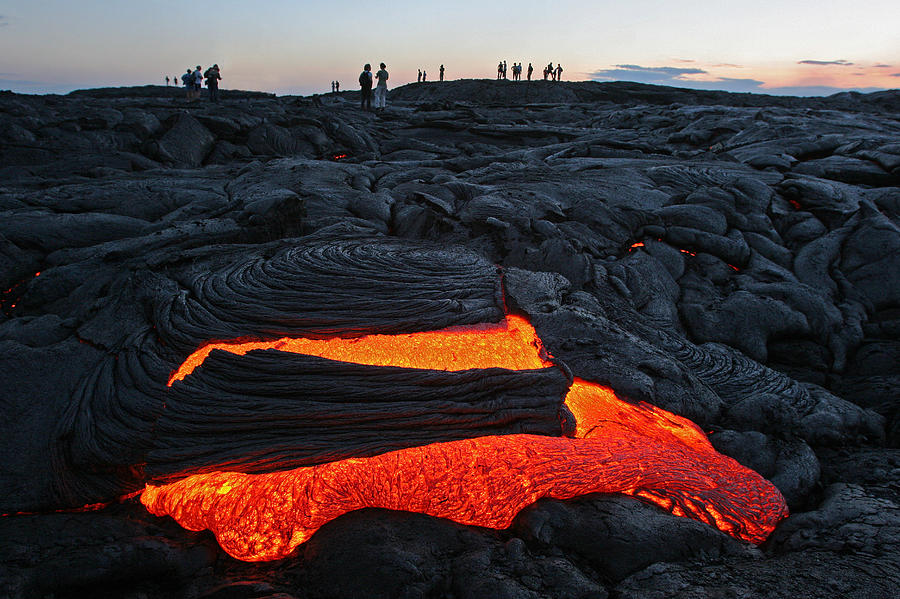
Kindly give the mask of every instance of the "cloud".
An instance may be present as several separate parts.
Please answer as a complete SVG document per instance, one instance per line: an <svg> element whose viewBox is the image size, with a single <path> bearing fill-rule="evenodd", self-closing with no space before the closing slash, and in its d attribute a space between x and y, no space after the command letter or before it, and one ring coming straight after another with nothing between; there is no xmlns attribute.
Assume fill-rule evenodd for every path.
<svg viewBox="0 0 900 599"><path fill-rule="evenodd" d="M739 68L744 68L743 65L734 64L730 63L719 63L711 66L716 67Z"/></svg>
<svg viewBox="0 0 900 599"><path fill-rule="evenodd" d="M618 69L671 77L679 77L688 74L704 74L708 72L698 68L660 67L647 67L631 64L620 64L614 66Z"/></svg>
<svg viewBox="0 0 900 599"><path fill-rule="evenodd" d="M892 68L893 65L887 64L878 64L874 65L874 68Z"/></svg>
<svg viewBox="0 0 900 599"><path fill-rule="evenodd" d="M680 81L690 81L682 78L686 75L706 74L703 69L695 68L663 67L647 67L631 64L620 64L611 69L600 70L589 74L590 79L600 81L621 80L662 85L676 85Z"/></svg>
<svg viewBox="0 0 900 599"><path fill-rule="evenodd" d="M893 73L888 76L895 77L900 77L900 72L896 72L898 73Z"/></svg>
<svg viewBox="0 0 900 599"><path fill-rule="evenodd" d="M884 88L871 87L863 88L844 88L825 86L764 87L767 82L750 78L740 78L718 77L703 80L691 79L685 75L706 74L702 69L667 67L648 67L624 64L608 69L599 70L588 75L590 79L596 81L627 81L701 90L778 95L805 96L825 96L848 91L855 91L865 93L884 90ZM900 77L900 73L896 73L891 76Z"/></svg>
<svg viewBox="0 0 900 599"><path fill-rule="evenodd" d="M618 80L695 89L733 91L731 92L761 92L760 87L765 83L754 79L718 77L707 80L696 80L686 76L691 75L704 75L709 73L703 69L696 68L662 67L647 67L630 64L620 64L611 69L598 70L588 76L591 80L600 81Z"/></svg>
<svg viewBox="0 0 900 599"><path fill-rule="evenodd" d="M672 59L674 62L685 63L695 63L696 61L692 59L686 59L674 58Z"/></svg>
<svg viewBox="0 0 900 599"><path fill-rule="evenodd" d="M832 61L810 60L804 60L798 61L798 64L815 65L822 65L845 66L851 66L855 63L842 59L839 60Z"/></svg>

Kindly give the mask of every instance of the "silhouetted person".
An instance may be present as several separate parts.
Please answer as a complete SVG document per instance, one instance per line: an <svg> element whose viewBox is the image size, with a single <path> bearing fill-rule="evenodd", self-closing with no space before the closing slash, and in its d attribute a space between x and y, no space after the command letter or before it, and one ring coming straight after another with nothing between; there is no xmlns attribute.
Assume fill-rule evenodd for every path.
<svg viewBox="0 0 900 599"><path fill-rule="evenodd" d="M169 76L166 76L165 78L167 88L169 85L170 80Z"/></svg>
<svg viewBox="0 0 900 599"><path fill-rule="evenodd" d="M335 87L335 81L332 81L331 84L331 93L334 94L336 90Z"/></svg>
<svg viewBox="0 0 900 599"><path fill-rule="evenodd" d="M502 77L503 69L503 65L502 61L498 64L497 73L497 78L499 81Z"/></svg>
<svg viewBox="0 0 900 599"><path fill-rule="evenodd" d="M422 82L426 82L427 80L427 72L423 70L422 75Z"/></svg>
<svg viewBox="0 0 900 599"><path fill-rule="evenodd" d="M439 81L442 82L444 81L444 77L445 69L443 64L441 64L439 70Z"/></svg>
<svg viewBox="0 0 900 599"><path fill-rule="evenodd" d="M421 83L422 79L422 70L418 68L417 83Z"/></svg>
<svg viewBox="0 0 900 599"><path fill-rule="evenodd" d="M375 90L375 107L376 111L383 111L386 106L387 86L387 82L389 78L389 74L386 70L386 65L382 62L380 65L380 69L375 76L378 81ZM423 70L423 80L424 82L425 74Z"/></svg>
<svg viewBox="0 0 900 599"><path fill-rule="evenodd" d="M184 75L181 76L181 79L186 91L186 97L189 101L193 99L193 72L189 67Z"/></svg>
<svg viewBox="0 0 900 599"><path fill-rule="evenodd" d="M502 73L503 71L503 79L507 79L507 64L505 60L504 60L502 64L503 64Z"/></svg>
<svg viewBox="0 0 900 599"><path fill-rule="evenodd" d="M371 71L371 65L367 63L359 77L359 82L361 89L361 109L366 110L371 110L373 78Z"/></svg>
<svg viewBox="0 0 900 599"><path fill-rule="evenodd" d="M532 76L533 72L533 68L532 63L529 63L529 66L527 72L527 81L531 81Z"/></svg>
<svg viewBox="0 0 900 599"><path fill-rule="evenodd" d="M202 70L200 65L197 65L193 74L194 78L194 96L196 100L200 98L203 81L203 75Z"/></svg>
<svg viewBox="0 0 900 599"><path fill-rule="evenodd" d="M219 92L218 83L221 78L220 74L220 70L217 64L215 64L207 70L203 75L206 79L206 84L209 90L210 101L216 104L219 100Z"/></svg>
<svg viewBox="0 0 900 599"><path fill-rule="evenodd" d="M563 71L561 64L557 65L556 73L556 77L557 81L561 81L561 79Z"/></svg>
<svg viewBox="0 0 900 599"><path fill-rule="evenodd" d="M340 90L340 85L339 81L335 81L335 89L338 94Z"/></svg>

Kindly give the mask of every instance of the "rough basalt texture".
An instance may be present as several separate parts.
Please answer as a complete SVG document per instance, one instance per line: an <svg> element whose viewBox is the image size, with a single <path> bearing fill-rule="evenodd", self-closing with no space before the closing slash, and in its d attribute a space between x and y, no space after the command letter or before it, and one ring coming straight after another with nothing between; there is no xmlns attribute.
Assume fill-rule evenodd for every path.
<svg viewBox="0 0 900 599"><path fill-rule="evenodd" d="M0 518L0 595L65 597L88 593L134 597L670 597L893 597L900 583L900 456L900 97L895 91L808 99L691 91L632 84L462 81L411 85L392 91L389 109L379 117L358 111L354 91L306 99L224 91L221 105L186 104L177 91L154 87L78 92L66 97L0 94L0 360L4 384L0 412L0 513L41 512ZM93 513L46 513L116 498L139 488L146 479L229 462L246 468L297 458L305 433L276 418L295 438L255 425L243 433L237 399L251 403L256 417L287 402L275 379L293 366L327 361L253 355L260 384L250 386L249 361L217 355L196 379L165 387L170 374L187 355L207 340L409 332L500 320L505 308L526 314L561 369L555 376L512 372L489 379L455 372L401 377L406 388L393 395L394 373L347 365L334 370L346 383L343 397L321 379L293 380L296 395L327 394L332 408L315 401L317 413L345 432L321 446L321 461L339 452L377 453L392 445L477 436L487 431L558 433L558 394L569 374L610 386L623 398L658 405L703 425L715 447L777 484L794 512L759 549L630 498L599 496L533 505L504 532L470 528L425 516L372 510L350 513L323 527L290 559L267 565L238 564L216 548L208 534L193 534L147 514L132 498ZM523 409L519 420L486 416L474 427L453 407L487 398L489 386ZM345 402L364 384L399 420L374 427ZM440 429L415 427L429 407L403 401L440 376Z"/></svg>

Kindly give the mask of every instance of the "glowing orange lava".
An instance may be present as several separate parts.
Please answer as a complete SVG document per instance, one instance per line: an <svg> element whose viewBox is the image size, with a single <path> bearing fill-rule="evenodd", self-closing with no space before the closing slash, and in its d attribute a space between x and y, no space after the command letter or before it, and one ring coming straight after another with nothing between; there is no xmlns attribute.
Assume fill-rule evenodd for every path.
<svg viewBox="0 0 900 599"><path fill-rule="evenodd" d="M647 404L634 405L618 399L611 389L575 378L564 402L576 419L575 438L517 434L485 437L407 448L367 458L354 458L286 471L258 474L224 472L196 475L162 486L147 485L140 500L155 515L170 515L188 530L211 529L226 552L239 559L255 561L284 558L327 522L353 510L374 507L417 512L478 526L506 529L520 510L543 497L565 499L596 492L626 494L650 502L678 515L700 520L736 537L755 543L762 542L787 513L783 497L769 481L714 450L702 430L686 419ZM552 366L532 326L520 317L508 316L504 323L405 335L375 335L354 339L280 339L276 341L210 344L194 353L170 379L170 385L190 374L214 348L242 355L256 349L276 349L365 364L448 370L483 368L533 369Z"/></svg>
<svg viewBox="0 0 900 599"><path fill-rule="evenodd" d="M532 326L523 317L508 315L502 323L457 327L432 332L390 335L372 335L356 338L307 339L286 337L272 341L226 342L208 344L192 353L170 377L168 385L183 379L202 363L213 350L218 349L239 355L255 350L274 349L285 352L303 354L359 364L453 371L481 368L503 368L513 370L539 369L553 365L541 357L540 341Z"/></svg>

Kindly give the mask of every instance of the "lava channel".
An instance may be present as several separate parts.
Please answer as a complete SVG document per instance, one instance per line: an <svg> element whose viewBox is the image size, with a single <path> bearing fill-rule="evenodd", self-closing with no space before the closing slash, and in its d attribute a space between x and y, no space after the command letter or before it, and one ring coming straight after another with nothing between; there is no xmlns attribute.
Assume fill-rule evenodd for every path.
<svg viewBox="0 0 900 599"><path fill-rule="evenodd" d="M147 485L140 501L156 516L170 515L188 530L211 530L225 551L240 560L260 561L284 558L326 523L353 510L373 507L422 513L470 525L506 529L519 511L541 498L566 499L592 493L622 493L656 505L676 515L699 520L737 538L754 543L763 542L788 511L782 495L768 480L714 450L702 430L690 421L649 404L633 404L619 400L611 389L575 378L564 402L577 421L574 438L519 434L491 436L412 447L365 458L351 458L314 466L261 474L218 472L195 475L162 486ZM171 377L169 385L189 375L216 348L241 355L257 349L275 349L361 364L449 370L484 368L532 369L553 366L532 326L523 318L511 315L501 324L458 327L432 332L319 340L285 338L273 341L209 344L191 355Z"/></svg>

